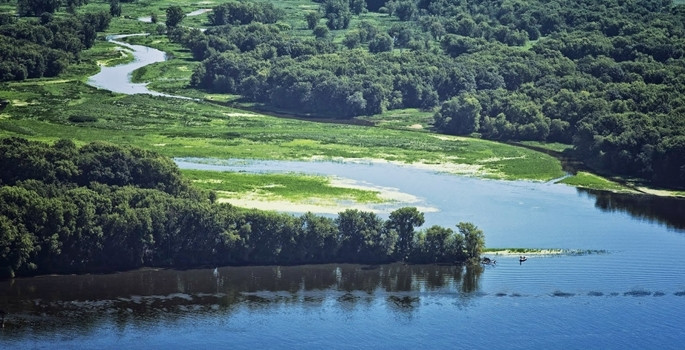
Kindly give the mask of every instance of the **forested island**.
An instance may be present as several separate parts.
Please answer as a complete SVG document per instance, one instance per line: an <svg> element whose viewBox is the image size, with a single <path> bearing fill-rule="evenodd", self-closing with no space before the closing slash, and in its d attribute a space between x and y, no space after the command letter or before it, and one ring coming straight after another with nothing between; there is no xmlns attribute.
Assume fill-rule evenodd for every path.
<svg viewBox="0 0 685 350"><path fill-rule="evenodd" d="M413 263L461 263L479 258L484 246L484 233L471 223L458 223L457 230L436 226L416 231L424 222L423 214L412 207L396 209L386 221L374 213L350 209L341 212L335 219L307 213L300 216L255 210L248 210L214 202L212 193L198 190L185 181L172 160L148 151L102 143L91 143L79 148L70 140L59 140L52 145L18 138L0 139L0 238L0 257L1 277L51 273L75 273L116 271L146 266L183 268L207 266L275 264L283 265L339 262L372 264L402 261Z"/></svg>
<svg viewBox="0 0 685 350"><path fill-rule="evenodd" d="M285 14L269 2L231 1L214 7L208 18L209 29L205 31L178 26L169 27L168 38L186 46L201 63L193 73L190 85L210 92L238 94L247 101L296 114L342 118L378 114L388 110L408 108L435 110L434 127L437 132L460 135L473 135L493 140L560 142L574 145L572 154L599 172L637 178L660 186L685 188L685 58L685 7L664 0L558 1L321 0L318 10L300 13L311 32L310 37L294 35ZM357 16L368 11L391 17L391 22L355 21Z"/></svg>

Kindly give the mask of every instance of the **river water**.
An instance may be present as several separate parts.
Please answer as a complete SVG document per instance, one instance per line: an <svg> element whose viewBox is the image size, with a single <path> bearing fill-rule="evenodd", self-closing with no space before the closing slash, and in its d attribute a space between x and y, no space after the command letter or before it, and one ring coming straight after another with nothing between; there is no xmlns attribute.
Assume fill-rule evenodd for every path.
<svg viewBox="0 0 685 350"><path fill-rule="evenodd" d="M330 175L395 189L419 197L421 205L437 209L426 214L426 223L452 226L459 221L472 221L484 230L489 247L520 247L578 249L579 255L533 256L521 264L516 256L492 256L498 264L476 268L426 265L408 266L399 264L375 266L343 265L234 267L180 271L172 270L145 270L106 275L47 276L0 282L0 303L7 306L9 315L6 327L0 332L0 345L15 348L181 348L209 347L302 349L415 348L492 348L527 349L648 348L677 349L685 340L681 325L685 319L685 267L679 258L685 247L682 200L583 192L561 184L485 180L390 164L323 162L238 161L230 162L178 159L181 168L258 172L285 171ZM640 204L658 205L670 208L663 216L648 207L640 213Z"/></svg>
<svg viewBox="0 0 685 350"><path fill-rule="evenodd" d="M451 227L460 221L471 221L484 230L488 247L515 247L579 249L579 255L533 256L520 265L517 256L492 256L498 264L481 268L423 265L416 266L396 265L369 266L347 265L228 267L181 271L152 269L104 275L48 276L0 281L0 305L8 314L0 335L0 349L147 349L151 348L312 349L412 348L545 349L679 349L685 341L685 266L681 259L685 246L685 204L684 200L583 191L552 183L485 180L390 164L323 162L259 162L245 161L202 163L192 159L178 159L179 167L233 171L292 171L336 176L374 186L394 188L418 198L418 203L397 203L379 210L382 216L395 207L409 204L427 208L426 223Z"/></svg>

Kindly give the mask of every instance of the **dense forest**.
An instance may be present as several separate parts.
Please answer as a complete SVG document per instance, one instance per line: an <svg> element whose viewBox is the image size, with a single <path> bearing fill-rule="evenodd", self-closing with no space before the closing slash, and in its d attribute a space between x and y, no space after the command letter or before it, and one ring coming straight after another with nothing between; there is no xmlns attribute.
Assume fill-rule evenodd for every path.
<svg viewBox="0 0 685 350"><path fill-rule="evenodd" d="M62 73L69 64L80 61L80 52L93 46L95 42L97 33L106 29L112 17L108 12L90 13L81 15L59 16L54 14L62 2L53 0L19 0L17 4L17 13L23 18L18 18L11 14L0 13L0 81L23 80L29 78L54 77ZM69 12L74 12L76 7L82 4L83 0L68 0L65 4Z"/></svg>
<svg viewBox="0 0 685 350"><path fill-rule="evenodd" d="M0 228L0 277L46 273L63 273L130 269L144 266L173 267L261 264L295 264L331 262L374 263L401 261L420 263L455 263L478 258L484 246L483 232L471 223L459 223L456 230L435 226L419 231L415 229L424 224L424 214L411 207L396 209L386 221L374 213L355 210L344 210L335 219L307 213L300 216L255 210L240 209L227 204L214 203L215 195L197 190L183 178L172 160L148 151L102 143L91 143L79 148L70 140L60 140L51 145L18 138L0 139Z"/></svg>
<svg viewBox="0 0 685 350"><path fill-rule="evenodd" d="M168 32L170 38L185 45L202 64L194 71L190 85L209 91L242 95L243 99L300 114L349 118L403 108L435 110L435 130L445 133L474 135L493 140L561 142L574 145L574 155L597 171L639 178L658 185L685 188L685 7L666 0L555 1L481 0L321 0L319 10L301 13L312 36L297 36L282 19L283 14L266 2L233 1L214 8L206 32L179 26ZM371 11L390 18L391 22L353 21L358 14Z"/></svg>

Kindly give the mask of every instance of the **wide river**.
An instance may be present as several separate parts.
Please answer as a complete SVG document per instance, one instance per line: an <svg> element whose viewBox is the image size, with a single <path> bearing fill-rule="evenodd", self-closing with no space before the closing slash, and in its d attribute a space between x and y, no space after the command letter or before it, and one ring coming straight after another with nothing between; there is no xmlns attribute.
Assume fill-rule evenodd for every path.
<svg viewBox="0 0 685 350"><path fill-rule="evenodd" d="M685 200L582 191L568 186L548 183L484 180L389 164L325 162L265 162L235 161L203 163L193 159L178 159L179 167L232 171L293 171L333 176L413 195L417 199L409 204L426 208L426 223L452 227L461 220L473 222L485 231L487 246L578 249L579 255L532 256L521 265L516 256L494 256L498 265L476 268L424 265L415 266L397 265L370 266L346 265L228 267L194 270L142 270L105 275L49 276L0 281L0 307L7 311L5 327L0 330L0 349L154 349L163 348L299 349L424 348L524 349L680 349L685 342L685 263L680 259L685 249ZM378 209L386 213L392 206Z"/></svg>

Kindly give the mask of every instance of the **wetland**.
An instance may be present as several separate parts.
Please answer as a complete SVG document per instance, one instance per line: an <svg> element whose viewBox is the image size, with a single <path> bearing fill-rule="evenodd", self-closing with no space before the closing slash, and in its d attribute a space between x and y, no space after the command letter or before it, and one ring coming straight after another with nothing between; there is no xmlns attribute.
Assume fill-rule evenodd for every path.
<svg viewBox="0 0 685 350"><path fill-rule="evenodd" d="M427 223L452 227L460 220L475 222L485 232L488 251L483 255L498 260L495 266L383 265L330 264L295 266L210 267L190 270L146 269L115 273L33 277L0 281L0 304L8 314L0 335L0 345L9 348L188 348L205 347L309 349L332 348L450 348L458 344L471 348L670 348L685 341L679 326L685 319L685 269L678 259L685 247L685 199L635 194L630 188L590 173L567 176L557 159L537 151L479 139L429 133L427 113L410 109L369 117L378 127L314 123L295 119L283 119L227 106L234 97L189 89L185 99L174 98L198 62L165 38L138 36L114 43L129 50L135 64L95 83L78 74L93 68L76 67L66 79L2 83L1 97L12 102L0 115L0 137L15 136L51 142L65 137L80 145L95 141L135 146L173 158L185 177L199 187L218 192L218 201L297 214L311 211L331 216L346 208L368 209L384 217L399 207L415 206L425 213ZM147 22L120 20L110 28L117 33L151 31ZM189 23L205 25L207 3L182 4L187 11L198 10ZM118 56L117 50L103 40L93 48L93 56ZM130 18L144 17L160 8L140 6ZM165 62L166 53L139 44L156 42L176 58ZM130 83L131 76L142 81L161 73L167 78L148 83ZM280 7L302 9L304 2L279 2ZM527 262L519 263L518 252L529 254Z"/></svg>

